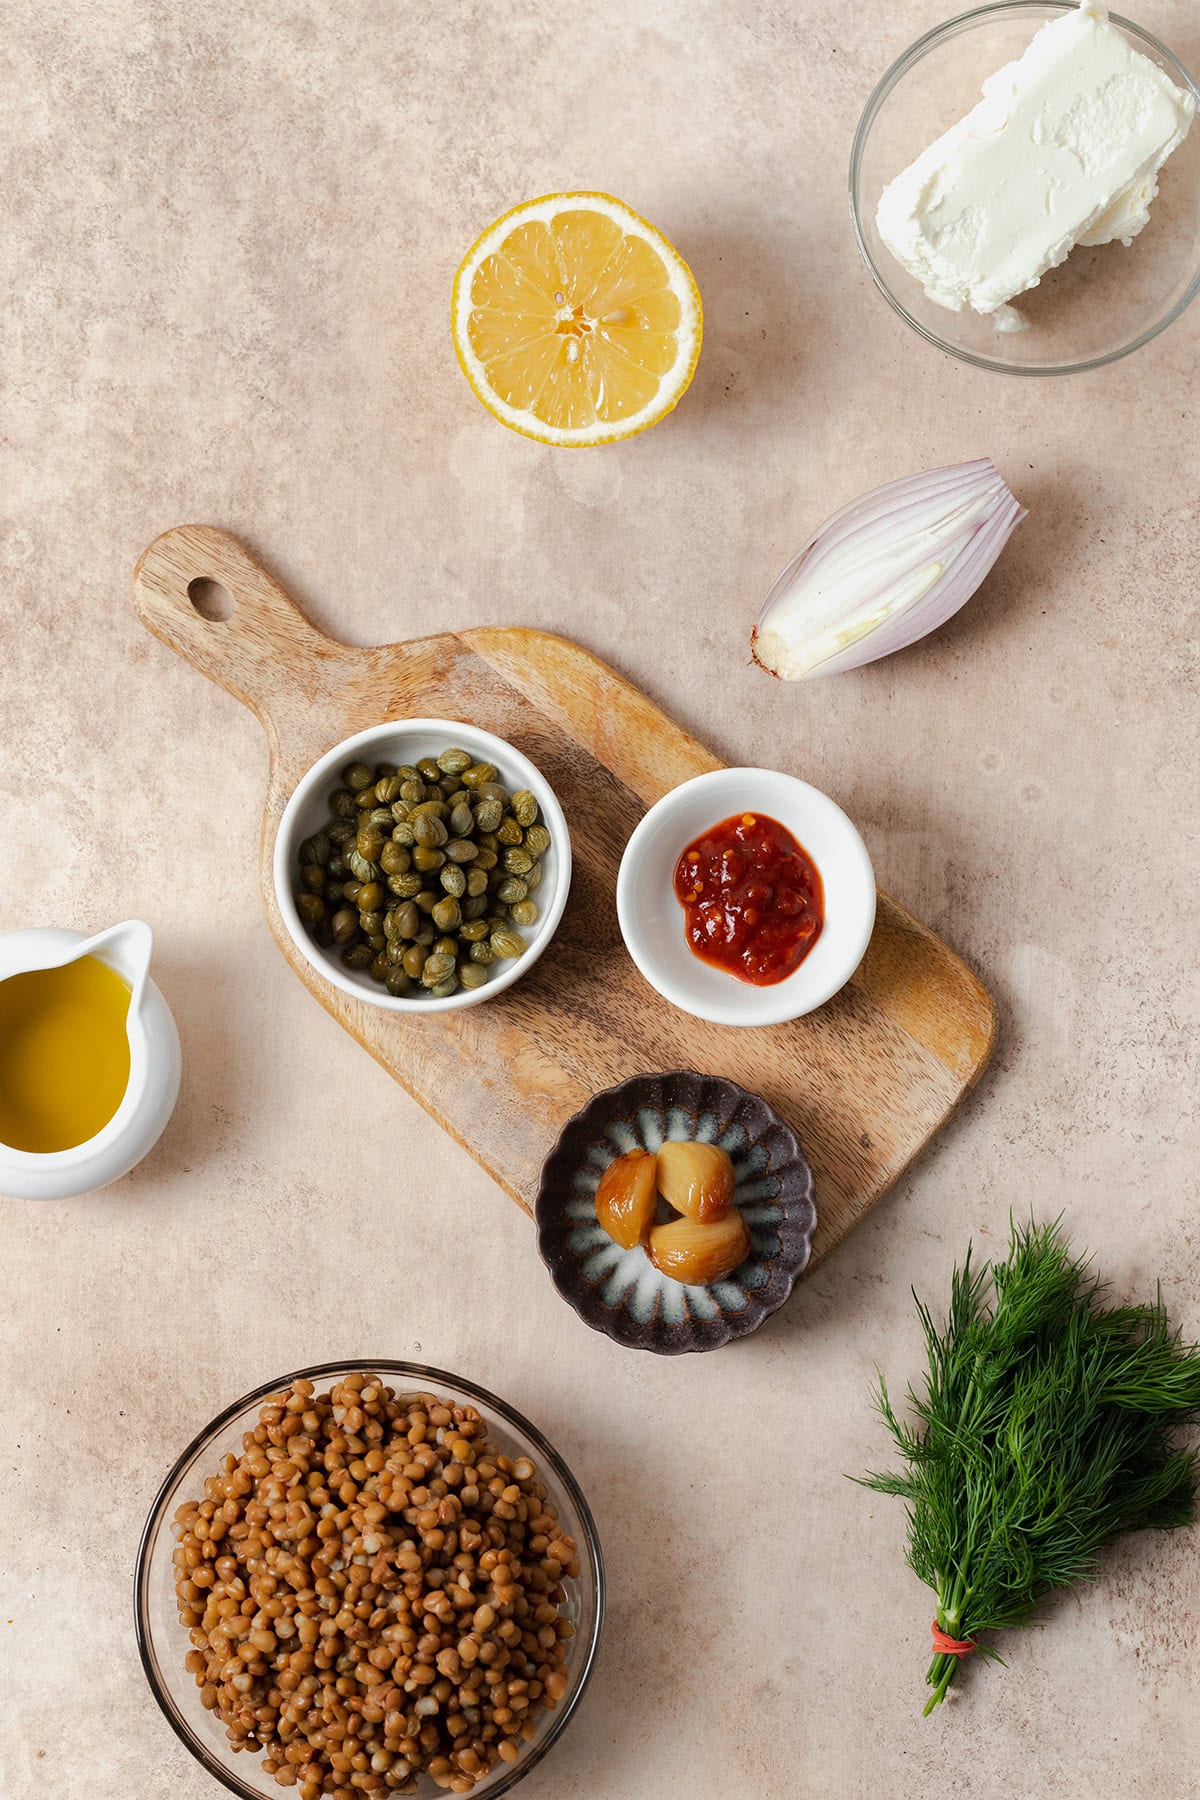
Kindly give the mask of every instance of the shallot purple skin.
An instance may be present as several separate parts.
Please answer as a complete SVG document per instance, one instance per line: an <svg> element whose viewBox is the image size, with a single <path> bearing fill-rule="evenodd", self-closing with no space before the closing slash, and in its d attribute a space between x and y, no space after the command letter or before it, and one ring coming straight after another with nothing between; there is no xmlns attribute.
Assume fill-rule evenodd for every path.
<svg viewBox="0 0 1200 1800"><path fill-rule="evenodd" d="M778 679L797 680L848 671L908 647L942 626L976 592L1026 512L1007 487L991 459L980 459L898 480L869 492L828 519L774 583L751 634L751 659Z"/></svg>

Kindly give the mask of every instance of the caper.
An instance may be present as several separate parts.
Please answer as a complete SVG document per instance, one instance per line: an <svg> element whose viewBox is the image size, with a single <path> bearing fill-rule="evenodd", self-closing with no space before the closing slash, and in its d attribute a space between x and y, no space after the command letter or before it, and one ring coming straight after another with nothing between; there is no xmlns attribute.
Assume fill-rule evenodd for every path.
<svg viewBox="0 0 1200 1800"><path fill-rule="evenodd" d="M356 847L348 852L345 860L350 872L362 882L367 883L378 880L381 871L378 863L362 855Z"/></svg>
<svg viewBox="0 0 1200 1800"><path fill-rule="evenodd" d="M407 901L393 910L389 917L393 927L392 935L405 939L414 939L420 927L422 915L418 907L411 901Z"/></svg>
<svg viewBox="0 0 1200 1800"><path fill-rule="evenodd" d="M416 872L389 876L386 883L388 890L399 899L410 899L422 891L424 880L422 875Z"/></svg>
<svg viewBox="0 0 1200 1800"><path fill-rule="evenodd" d="M424 986L431 987L443 980L455 970L455 959L453 955L436 950L427 957L420 976Z"/></svg>
<svg viewBox="0 0 1200 1800"><path fill-rule="evenodd" d="M414 814L411 821L416 843L424 847L437 847L447 842L449 833L445 823L437 816L428 812L423 811Z"/></svg>
<svg viewBox="0 0 1200 1800"><path fill-rule="evenodd" d="M508 959L520 956L527 948L526 940L516 931L506 926L502 926L492 932L490 940L491 946L497 957Z"/></svg>
<svg viewBox="0 0 1200 1800"><path fill-rule="evenodd" d="M412 764L350 764L331 798L329 819L300 845L297 906L319 944L340 949L347 967L365 969L391 993L402 996L417 979L427 992L444 996L483 985L492 961L520 956L527 946L517 927L535 923L539 908L528 898L544 874L538 859L550 846L550 833L538 821L538 802L527 788L510 796L495 766L452 746Z"/></svg>
<svg viewBox="0 0 1200 1800"><path fill-rule="evenodd" d="M448 895L433 906L431 915L435 925L442 931L455 931L462 921L462 915L457 899Z"/></svg>
<svg viewBox="0 0 1200 1800"><path fill-rule="evenodd" d="M526 829L534 823L538 815L538 802L530 790L519 790L512 795L511 804L512 813L519 825Z"/></svg>
<svg viewBox="0 0 1200 1800"><path fill-rule="evenodd" d="M470 754L460 748L452 747L442 752L436 760L438 769L445 775L460 775L473 764Z"/></svg>

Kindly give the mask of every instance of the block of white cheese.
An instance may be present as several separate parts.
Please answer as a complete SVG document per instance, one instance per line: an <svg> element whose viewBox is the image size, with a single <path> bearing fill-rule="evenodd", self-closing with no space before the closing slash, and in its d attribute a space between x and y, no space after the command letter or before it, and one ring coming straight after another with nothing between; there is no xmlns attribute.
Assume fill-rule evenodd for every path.
<svg viewBox="0 0 1200 1800"><path fill-rule="evenodd" d="M982 100L884 189L877 211L877 229L892 254L921 283L930 300L948 309L993 313L1064 260L1075 244L1129 243L1147 222L1161 166L1187 135L1196 102L1109 22L1104 0L1086 0L1037 32L1022 57L984 82Z"/></svg>

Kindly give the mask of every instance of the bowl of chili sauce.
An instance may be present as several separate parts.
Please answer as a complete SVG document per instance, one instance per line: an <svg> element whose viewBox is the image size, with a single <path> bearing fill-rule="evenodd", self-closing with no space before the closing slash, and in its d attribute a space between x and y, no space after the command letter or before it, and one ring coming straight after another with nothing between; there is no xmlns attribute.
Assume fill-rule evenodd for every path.
<svg viewBox="0 0 1200 1800"><path fill-rule="evenodd" d="M743 1026L776 1024L816 1010L844 986L862 960L875 920L875 881L868 853L855 826L831 798L797 777L762 769L723 769L692 779L669 793L648 812L628 841L618 877L617 906L624 941L641 973L660 994L684 1011L716 1023Z"/></svg>

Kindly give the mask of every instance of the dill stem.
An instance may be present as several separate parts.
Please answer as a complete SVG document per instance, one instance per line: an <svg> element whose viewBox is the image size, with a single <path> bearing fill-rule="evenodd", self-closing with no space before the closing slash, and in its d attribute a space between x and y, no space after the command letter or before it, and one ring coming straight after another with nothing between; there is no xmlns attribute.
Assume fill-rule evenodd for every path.
<svg viewBox="0 0 1200 1800"><path fill-rule="evenodd" d="M949 1687L955 1678L959 1659L955 1656L939 1652L934 1658L927 1678L934 1691L923 1710L923 1716L928 1717L935 1707L941 1704Z"/></svg>

